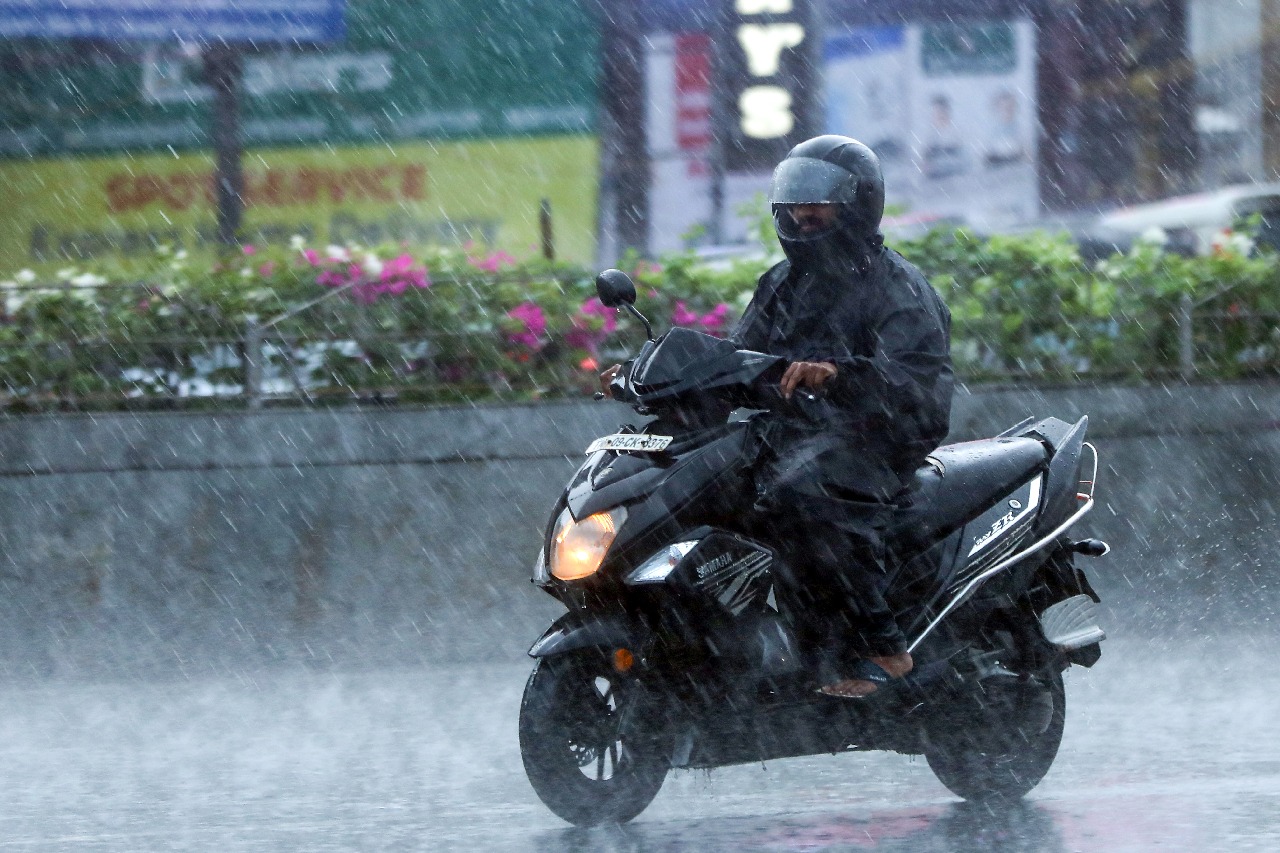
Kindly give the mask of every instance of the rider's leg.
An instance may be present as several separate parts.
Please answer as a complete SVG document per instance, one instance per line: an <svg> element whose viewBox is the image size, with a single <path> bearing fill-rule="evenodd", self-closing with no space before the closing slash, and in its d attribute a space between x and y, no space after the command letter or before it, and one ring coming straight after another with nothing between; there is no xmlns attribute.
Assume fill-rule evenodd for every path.
<svg viewBox="0 0 1280 853"><path fill-rule="evenodd" d="M783 597L800 615L798 630L801 642L820 656L825 681L841 687L840 695L867 695L876 689L874 682L848 678L858 660L872 660L892 678L903 676L912 669L905 639L883 595L887 579L882 529L890 507L866 496L854 501L848 495L837 498L807 490L803 494L779 487L773 497L785 501L790 508L779 521L782 563L774 575Z"/></svg>

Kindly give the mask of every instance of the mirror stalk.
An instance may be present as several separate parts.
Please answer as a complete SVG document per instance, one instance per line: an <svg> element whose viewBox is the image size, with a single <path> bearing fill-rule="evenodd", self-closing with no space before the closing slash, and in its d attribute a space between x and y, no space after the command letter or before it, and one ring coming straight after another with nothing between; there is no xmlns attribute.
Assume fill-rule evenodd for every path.
<svg viewBox="0 0 1280 853"><path fill-rule="evenodd" d="M651 341L655 340L652 328L648 320L630 303L623 303L622 307L640 321L644 326L646 333L647 339Z"/></svg>

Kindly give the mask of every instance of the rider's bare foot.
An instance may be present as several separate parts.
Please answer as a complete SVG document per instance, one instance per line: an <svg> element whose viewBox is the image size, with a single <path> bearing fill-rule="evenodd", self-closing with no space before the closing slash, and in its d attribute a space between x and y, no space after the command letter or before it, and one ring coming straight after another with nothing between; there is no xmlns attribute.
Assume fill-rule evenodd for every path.
<svg viewBox="0 0 1280 853"><path fill-rule="evenodd" d="M862 698L873 694L880 686L893 679L901 678L913 669L913 661L908 651L893 655L870 657L864 663L872 664L884 673L859 673L872 676L868 678L852 678L821 688L821 692L827 695L845 698Z"/></svg>

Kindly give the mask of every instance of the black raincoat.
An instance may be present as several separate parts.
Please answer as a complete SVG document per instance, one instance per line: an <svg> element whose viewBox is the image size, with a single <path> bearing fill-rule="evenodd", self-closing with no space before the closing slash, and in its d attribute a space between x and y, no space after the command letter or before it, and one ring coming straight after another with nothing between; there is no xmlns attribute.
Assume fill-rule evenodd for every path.
<svg viewBox="0 0 1280 853"><path fill-rule="evenodd" d="M738 347L783 356L793 361L834 362L838 375L824 386L811 419L790 419L778 440L783 444L810 443L826 464L821 465L820 480L838 491L850 490L883 500L891 499L948 433L953 381L950 354L950 313L938 295L914 266L876 241L867 252L854 254L844 266L814 264L818 271L798 272L788 260L775 265L761 277L755 295L731 337Z"/></svg>
<svg viewBox="0 0 1280 853"><path fill-rule="evenodd" d="M776 419L763 433L768 450L758 481L759 508L775 529L783 560L778 568L782 594L811 618L803 628L805 644L824 655L828 677L837 678L852 658L898 653L906 643L883 597L887 574L883 531L893 510L893 501L948 432L953 381L949 350L950 314L939 296L915 267L875 239L863 250L826 256L842 260L806 263L802 271L785 260L765 273L731 339L741 348L784 356L793 361L832 362L839 372L823 388L807 416Z"/></svg>

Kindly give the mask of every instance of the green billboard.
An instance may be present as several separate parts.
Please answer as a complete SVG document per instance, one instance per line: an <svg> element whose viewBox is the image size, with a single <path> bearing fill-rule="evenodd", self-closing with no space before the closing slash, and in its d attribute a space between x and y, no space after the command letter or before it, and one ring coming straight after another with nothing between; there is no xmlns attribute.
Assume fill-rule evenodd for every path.
<svg viewBox="0 0 1280 853"><path fill-rule="evenodd" d="M592 132L595 124L597 24L588 0L514 0L492 3L473 0L351 0L347 8L347 40L334 45L246 48L244 65L242 130L246 147L379 143L416 139L448 139ZM0 68L4 68L5 87L0 87L0 158L207 148L213 92L202 80L201 45L176 41L149 43L15 39L0 42Z"/></svg>

